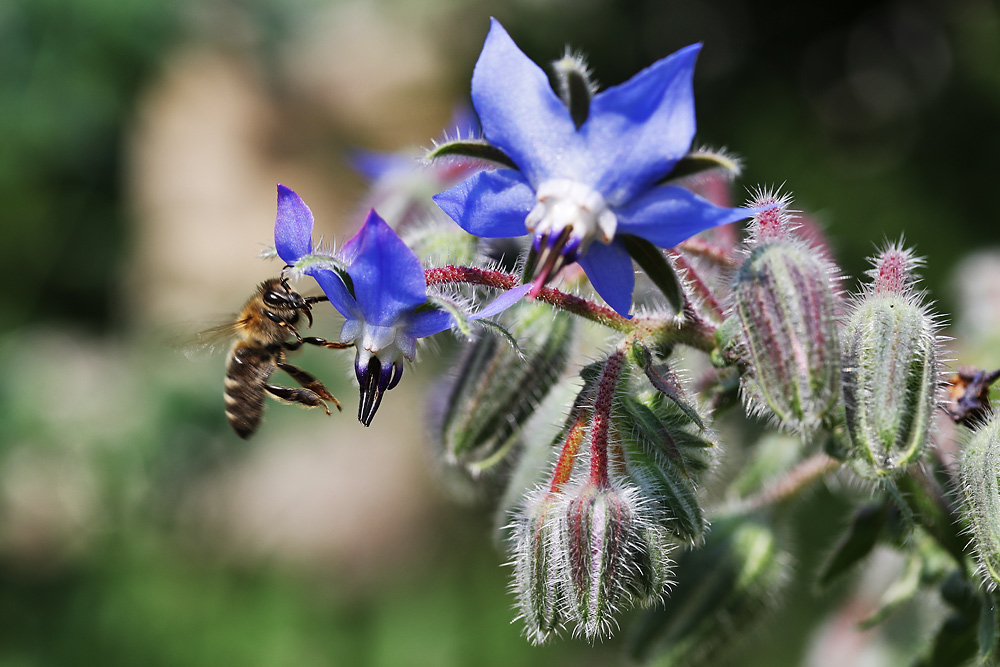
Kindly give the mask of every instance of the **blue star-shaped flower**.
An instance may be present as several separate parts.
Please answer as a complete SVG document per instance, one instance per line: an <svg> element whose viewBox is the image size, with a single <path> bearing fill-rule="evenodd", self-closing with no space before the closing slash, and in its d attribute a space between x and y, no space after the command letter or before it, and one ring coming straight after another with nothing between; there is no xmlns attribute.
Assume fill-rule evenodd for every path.
<svg viewBox="0 0 1000 667"><path fill-rule="evenodd" d="M637 236L666 249L710 227L752 217L753 209L717 207L682 187L660 184L690 148L695 131L692 77L699 44L688 46L646 68L627 82L592 96L584 121L578 126L567 105L554 92L545 73L521 51L494 18L472 78L472 100L488 142L502 151L516 167L481 172L435 197L436 203L464 229L477 236L493 238L513 237L531 233L538 258L534 293L568 263L579 262L598 293L621 315L628 316L634 287L634 271L622 235Z"/></svg>
<svg viewBox="0 0 1000 667"><path fill-rule="evenodd" d="M416 340L450 328L455 324L454 315L429 304L423 267L415 254L373 209L362 227L334 256L314 253L312 240L313 216L309 208L293 190L279 184L277 214L275 226L275 247L280 258L301 272L311 276L317 281L331 303L346 319L341 331L340 342L356 344L357 350L355 369L360 388L359 420L367 426L371 423L385 392L398 384L403 372L403 360L413 361L416 351ZM497 314L521 298L528 290L519 288L507 292L468 319L477 319Z"/></svg>

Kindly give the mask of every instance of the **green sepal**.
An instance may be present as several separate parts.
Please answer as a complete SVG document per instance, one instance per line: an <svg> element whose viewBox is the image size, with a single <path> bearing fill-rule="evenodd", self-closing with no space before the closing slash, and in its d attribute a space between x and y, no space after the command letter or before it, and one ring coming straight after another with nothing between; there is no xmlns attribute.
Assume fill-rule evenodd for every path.
<svg viewBox="0 0 1000 667"><path fill-rule="evenodd" d="M716 348L712 350L711 359L713 366L720 368L726 367L738 362L739 358L737 352L740 330L740 318L731 316L726 318L717 328L715 332L715 338Z"/></svg>
<svg viewBox="0 0 1000 667"><path fill-rule="evenodd" d="M506 342L512 351L517 355L518 359L522 360L526 359L526 355L515 337L503 326L490 320L484 319L476 320L476 324L481 327L488 333Z"/></svg>
<svg viewBox="0 0 1000 667"><path fill-rule="evenodd" d="M615 238L621 240L627 252L647 275L653 283L663 294L676 313L681 313L683 309L684 298L680 280L672 266L662 251L647 240L633 235L618 233Z"/></svg>
<svg viewBox="0 0 1000 667"><path fill-rule="evenodd" d="M427 302L415 311L420 313L422 308L426 309L425 305L448 313L452 316L454 328L463 336L467 338L471 337L472 331L470 320L468 318L466 311L455 302L440 296L428 295Z"/></svg>
<svg viewBox="0 0 1000 667"><path fill-rule="evenodd" d="M706 427L699 413L688 401L679 378L668 363L653 364L653 354L643 345L637 341L632 346L633 357L643 370L653 387L662 393L679 407L703 432Z"/></svg>
<svg viewBox="0 0 1000 667"><path fill-rule="evenodd" d="M577 130L585 123L589 115L591 100L593 96L593 86L586 66L581 59L568 54L561 59L553 63L555 73L557 78L560 97L566 106Z"/></svg>
<svg viewBox="0 0 1000 667"><path fill-rule="evenodd" d="M688 154L680 159L668 175L659 181L658 185L664 184L698 174L716 170L723 171L732 179L740 173L740 165L738 161L722 153L702 149Z"/></svg>
<svg viewBox="0 0 1000 667"><path fill-rule="evenodd" d="M696 480L710 465L712 443L692 432L690 419L675 405L656 394L648 403L631 396L625 395L617 400L616 430L621 436L626 469L629 476L637 485L645 498L660 508L663 519L662 525L675 539L694 544L702 542L707 524L697 491Z"/></svg>
<svg viewBox="0 0 1000 667"><path fill-rule="evenodd" d="M456 139L443 142L437 145L428 152L425 157L428 161L449 157L461 157L490 162L505 168L518 169L517 165L500 149L482 139L477 140L467 139Z"/></svg>
<svg viewBox="0 0 1000 667"><path fill-rule="evenodd" d="M821 572L818 583L821 588L828 587L870 554L878 542L886 522L889 507L884 503L871 503L863 506L856 511L847 530L842 536Z"/></svg>
<svg viewBox="0 0 1000 667"><path fill-rule="evenodd" d="M352 297L356 297L352 279L348 272L348 264L331 255L321 254L308 254L299 258L292 266L292 272L299 275L306 275L306 269L312 268L328 270L336 274L346 286Z"/></svg>

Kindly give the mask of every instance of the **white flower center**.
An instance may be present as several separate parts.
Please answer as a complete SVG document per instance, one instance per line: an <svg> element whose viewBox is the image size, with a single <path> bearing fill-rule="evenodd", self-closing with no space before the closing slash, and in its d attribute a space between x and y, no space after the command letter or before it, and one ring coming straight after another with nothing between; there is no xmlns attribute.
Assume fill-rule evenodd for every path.
<svg viewBox="0 0 1000 667"><path fill-rule="evenodd" d="M536 204L525 220L526 228L538 238L544 236L556 237L567 227L572 228L571 237L579 241L581 254L595 237L607 245L613 239L617 225L617 218L607 205L602 195L584 183L568 179L550 179L540 184L536 191Z"/></svg>
<svg viewBox="0 0 1000 667"><path fill-rule="evenodd" d="M398 324L394 326L377 326L361 320L349 319L344 324L341 333L341 343L353 343L357 346L359 359L364 359L365 363L373 356L377 356L382 363L394 364L405 359L412 361L416 352L416 339L405 331L405 327Z"/></svg>

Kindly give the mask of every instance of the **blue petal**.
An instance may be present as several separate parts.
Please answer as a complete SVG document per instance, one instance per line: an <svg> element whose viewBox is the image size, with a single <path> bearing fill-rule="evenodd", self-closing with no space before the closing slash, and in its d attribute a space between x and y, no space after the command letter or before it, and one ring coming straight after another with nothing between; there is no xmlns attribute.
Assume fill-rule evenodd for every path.
<svg viewBox="0 0 1000 667"><path fill-rule="evenodd" d="M414 314L406 326L406 333L416 338L421 338L435 334L450 328L454 323L453 317L450 313L436 309Z"/></svg>
<svg viewBox="0 0 1000 667"><path fill-rule="evenodd" d="M701 44L694 44L678 51L641 71L624 84L604 90L593 98L589 118L580 130L585 139L595 173L590 181L612 206L624 204L668 173L679 158L687 153L695 133L695 119L692 80L695 63Z"/></svg>
<svg viewBox="0 0 1000 667"><path fill-rule="evenodd" d="M282 184L277 184L277 213L274 233L275 247L280 258L288 264L292 264L303 256L312 252L312 245L311 238L313 226L313 216L310 209L296 193Z"/></svg>
<svg viewBox="0 0 1000 667"><path fill-rule="evenodd" d="M310 266L305 272L314 278L328 298L330 302L345 318L358 320L362 318L361 310L342 280L336 273L328 269L322 269Z"/></svg>
<svg viewBox="0 0 1000 667"><path fill-rule="evenodd" d="M475 236L490 238L506 238L522 236L528 233L524 222L535 203L534 192L519 172L509 169L495 171L481 171L458 185L432 197L438 206L464 229Z"/></svg>
<svg viewBox="0 0 1000 667"><path fill-rule="evenodd" d="M552 174L570 178L579 175L565 169L576 164L569 153L581 154L583 145L567 108L552 89L546 73L520 51L499 22L491 18L491 28L474 70L472 81L472 100L487 140L505 152L523 172L529 182L536 186Z"/></svg>
<svg viewBox="0 0 1000 667"><path fill-rule="evenodd" d="M348 271L353 283L355 297L362 311L365 321L380 326L392 326L405 314L426 301L426 285L423 268L416 255L385 222L372 210L363 226L346 247L354 256Z"/></svg>
<svg viewBox="0 0 1000 667"><path fill-rule="evenodd" d="M644 238L661 248L671 248L698 233L712 227L752 217L755 209L719 207L683 188L676 186L660 186L652 189L626 206L617 210L618 222L618 232L630 234Z"/></svg>
<svg viewBox="0 0 1000 667"><path fill-rule="evenodd" d="M635 281L635 276L631 257L620 242L614 241L606 245L599 242L593 243L583 257L579 258L578 262L584 270L597 293L619 314L630 319L629 311L631 307Z"/></svg>
<svg viewBox="0 0 1000 667"><path fill-rule="evenodd" d="M469 317L470 320L474 320L493 316L505 310L513 305L523 298L531 289L533 285L529 283L511 289L506 291L500 295L489 304Z"/></svg>

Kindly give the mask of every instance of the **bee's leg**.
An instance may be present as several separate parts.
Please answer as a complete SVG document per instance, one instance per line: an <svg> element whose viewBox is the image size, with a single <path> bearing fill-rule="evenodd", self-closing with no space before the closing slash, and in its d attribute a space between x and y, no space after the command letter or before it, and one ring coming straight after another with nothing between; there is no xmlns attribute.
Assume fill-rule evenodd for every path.
<svg viewBox="0 0 1000 667"><path fill-rule="evenodd" d="M300 344L303 340L303 339L295 327L282 316L267 310L263 310L264 314L266 317L280 326L288 330L296 339Z"/></svg>
<svg viewBox="0 0 1000 667"><path fill-rule="evenodd" d="M301 342L317 346L333 349L346 349L354 346L355 343L332 342L320 337L304 337Z"/></svg>
<svg viewBox="0 0 1000 667"><path fill-rule="evenodd" d="M309 407L322 407L328 415L332 414L324 400L312 390L304 388L294 388L265 384L264 389L272 396L284 402L293 403L297 403Z"/></svg>
<svg viewBox="0 0 1000 667"><path fill-rule="evenodd" d="M276 365L290 376L299 384L306 389L312 392L321 398L333 402L340 411L342 409L340 403L325 387L317 378L310 373L293 365L279 361Z"/></svg>

